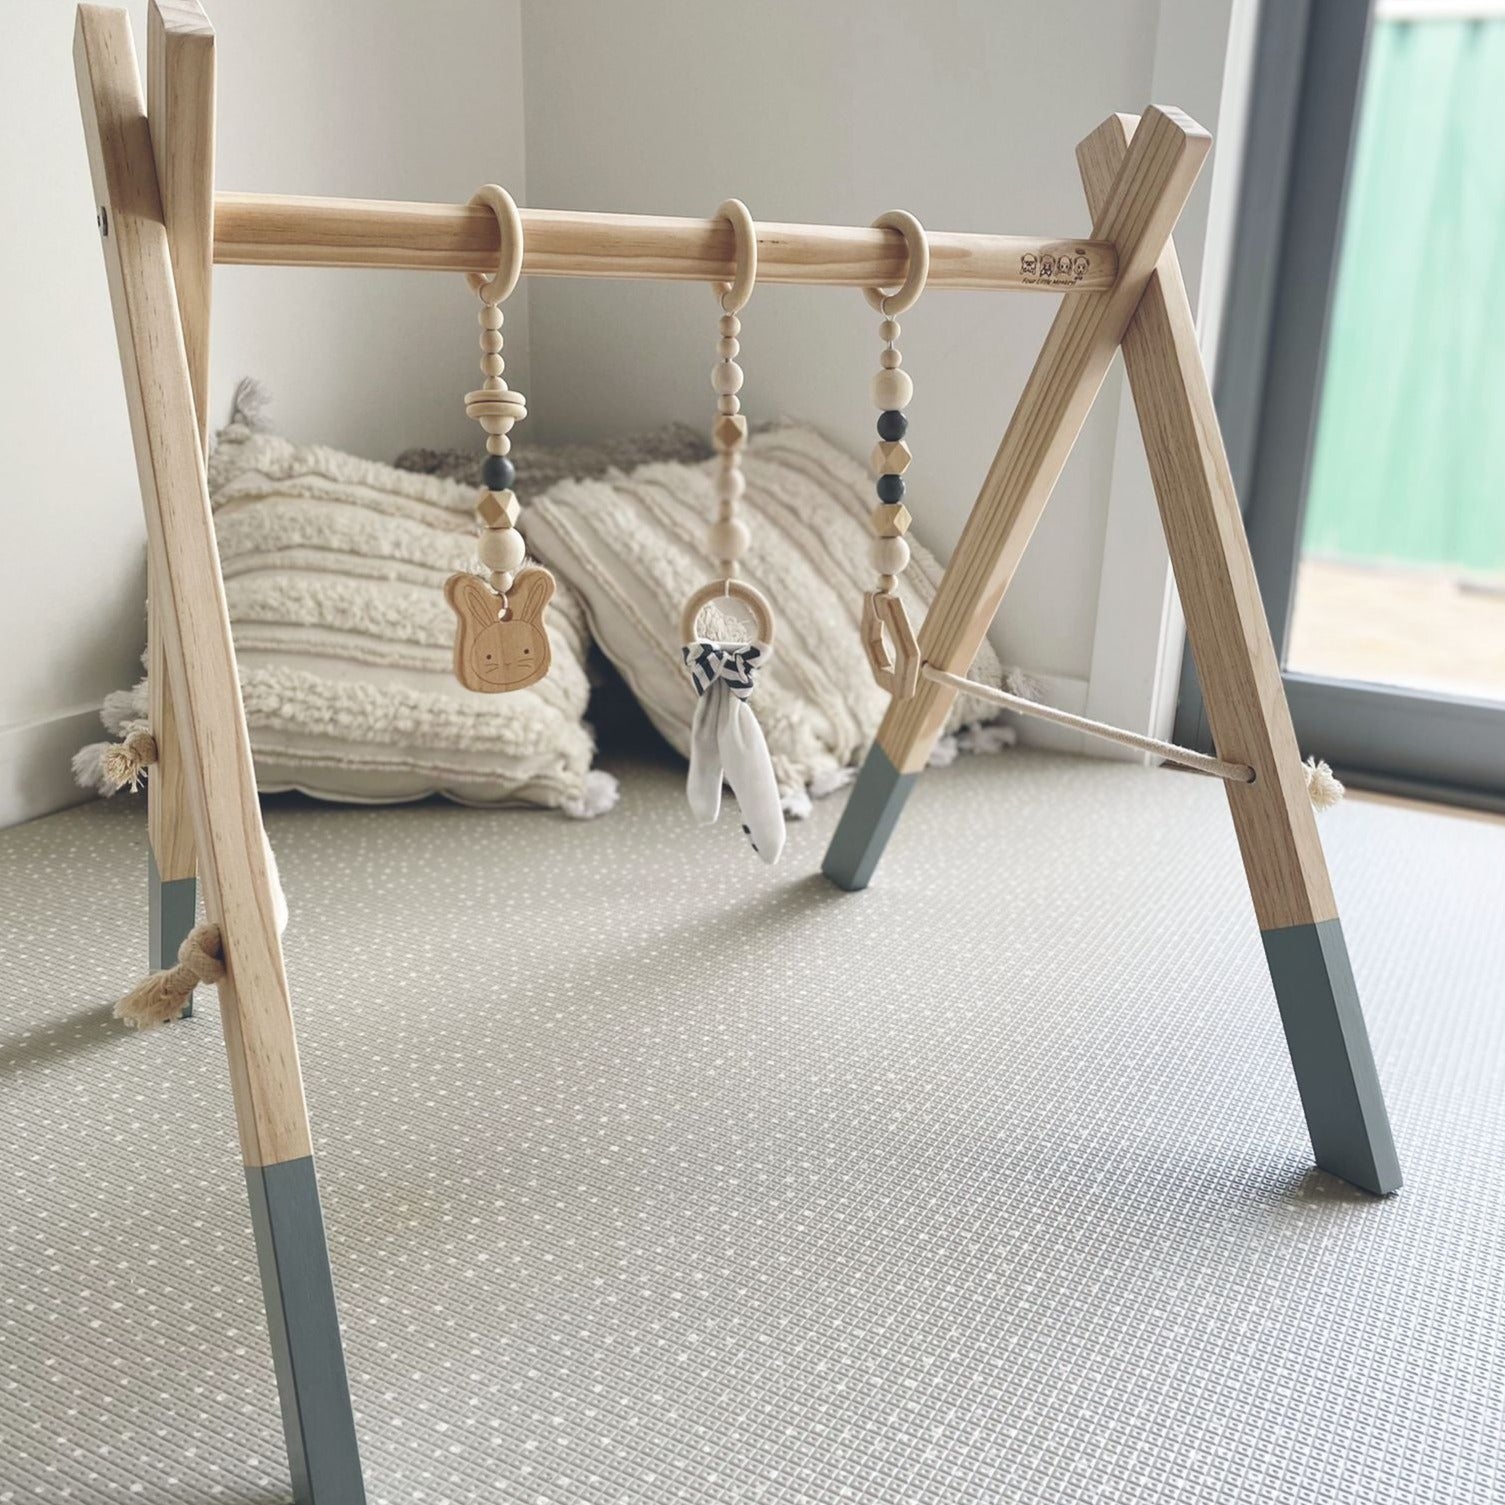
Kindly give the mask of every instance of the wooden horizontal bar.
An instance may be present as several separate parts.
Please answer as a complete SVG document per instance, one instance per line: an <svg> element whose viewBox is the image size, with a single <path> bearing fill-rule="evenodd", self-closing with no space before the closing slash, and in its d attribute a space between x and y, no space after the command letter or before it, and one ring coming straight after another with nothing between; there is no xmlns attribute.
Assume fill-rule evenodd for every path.
<svg viewBox="0 0 1505 1505"><path fill-rule="evenodd" d="M495 269L499 248L498 224L489 209L460 205L219 193L215 200L214 257L219 264L357 267L486 272ZM525 275L704 281L730 280L733 275L734 234L726 220L679 218L524 209ZM1083 239L930 232L930 286L941 288L1012 288L1063 292L1107 290L1117 280L1117 252L1111 243ZM898 230L759 222L758 227L759 281L844 286L896 286L904 279L907 256Z"/></svg>

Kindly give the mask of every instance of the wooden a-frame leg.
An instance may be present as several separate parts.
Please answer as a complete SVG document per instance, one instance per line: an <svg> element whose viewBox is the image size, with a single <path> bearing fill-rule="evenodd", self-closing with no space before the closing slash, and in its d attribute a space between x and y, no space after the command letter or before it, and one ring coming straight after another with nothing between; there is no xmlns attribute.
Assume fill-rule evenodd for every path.
<svg viewBox="0 0 1505 1505"><path fill-rule="evenodd" d="M220 987L221 1013L295 1493L300 1505L362 1505L364 1488L311 1150L311 1140L243 710L206 486L203 456L146 113L127 19L123 11L83 5L78 12L75 63L153 566L207 915L221 927L228 975Z"/></svg>
<svg viewBox="0 0 1505 1505"><path fill-rule="evenodd" d="M147 101L152 146L201 443L207 442L209 326L213 241L215 55L213 30L195 0L153 0L148 13ZM149 953L151 970L171 966L197 914L197 869L191 813L166 654L161 593L150 560L148 564L148 647L149 723L157 745L157 760L147 779ZM181 1017L192 1017L191 994Z"/></svg>
<svg viewBox="0 0 1505 1505"><path fill-rule="evenodd" d="M1208 135L1179 111L1151 108L1093 225L1092 238L1114 242L1120 271L1114 287L1098 294L1074 294L1063 299L918 636L923 660L955 674L968 672L1116 352L1120 341L1211 144ZM870 878L916 776L924 766L957 692L924 679L912 698L891 702L826 856L823 871L844 889L862 888Z"/></svg>
<svg viewBox="0 0 1505 1505"><path fill-rule="evenodd" d="M1218 756L1252 765L1256 781L1225 785L1317 1164L1334 1175L1380 1195L1401 1185L1397 1155L1301 766L1297 743L1176 255L1168 244L1124 334L1122 349ZM1104 205L1138 136L1132 117L1115 116L1079 146L1078 157L1090 209Z"/></svg>

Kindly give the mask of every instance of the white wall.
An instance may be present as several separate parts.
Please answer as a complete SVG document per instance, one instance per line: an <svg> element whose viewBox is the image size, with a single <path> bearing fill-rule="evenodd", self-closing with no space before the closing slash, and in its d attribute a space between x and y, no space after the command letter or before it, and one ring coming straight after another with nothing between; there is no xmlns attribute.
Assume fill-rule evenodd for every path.
<svg viewBox="0 0 1505 1505"><path fill-rule="evenodd" d="M763 0L753 9L680 0L610 7L587 0L525 0L523 23L530 197L539 206L704 215L733 193L761 219L865 223L889 207L907 207L934 228L1078 235L1089 227L1073 156L1075 144L1113 110L1137 110L1153 100L1177 104L1216 129L1232 0L880 0ZM705 422L716 310L706 290L690 286L539 281L534 287L533 420L539 432L619 432L672 417ZM951 549L1054 312L1054 297L935 291L903 317L905 367L914 377L909 498L919 535L944 555ZM1092 672L1117 676L1096 613L1112 482L1125 436L1115 373L1097 405L1000 615L994 638L1007 658L1043 675L1065 702L1085 703ZM758 289L743 316L744 405L754 420L787 413L808 419L856 454L865 454L873 438L867 379L877 363L876 319L858 293L772 286ZM1212 174L1207 171L1177 235L1196 295ZM1135 568L1118 579L1121 609L1161 620L1166 568L1159 550L1160 591ZM1159 529L1147 488L1118 524L1154 565ZM1143 725L1149 704L1120 710Z"/></svg>
<svg viewBox="0 0 1505 1505"><path fill-rule="evenodd" d="M66 764L78 743L99 736L96 710L104 693L133 682L144 637L144 533L72 72L73 0L12 0L0 49L0 135L7 225L0 243L0 350L0 506L5 542L0 578L0 637L13 648L0 657L0 825L77 799ZM488 178L524 191L518 0L454 0L378 6L354 0L208 0L219 56L219 184L248 190L422 199L461 199ZM214 422L222 421L235 379L247 373L263 377L275 398L274 415L290 433L386 457L408 443L471 440L459 401L475 370L474 326L462 278L418 274L222 268L216 273L212 376ZM526 299L509 319L509 367L526 391ZM144 66L146 0L130 0L129 11Z"/></svg>

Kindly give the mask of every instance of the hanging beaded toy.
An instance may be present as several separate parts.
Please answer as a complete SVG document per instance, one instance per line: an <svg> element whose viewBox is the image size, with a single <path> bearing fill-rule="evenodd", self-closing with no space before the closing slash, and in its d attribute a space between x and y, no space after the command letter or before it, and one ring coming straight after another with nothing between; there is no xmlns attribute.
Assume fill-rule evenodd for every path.
<svg viewBox="0 0 1505 1505"><path fill-rule="evenodd" d="M527 413L524 395L508 389L504 377L502 301L511 293L520 277L523 253L522 220L513 198L498 185L485 185L469 202L489 207L497 217L500 236L499 268L493 276L468 272L467 279L482 301L479 313L482 387L466 395L465 411L485 429L487 456L482 469L484 488L475 510L481 528L477 550L488 579L464 571L448 578L443 591L458 620L453 669L460 682L474 692L499 693L527 688L548 675L552 655L543 616L556 588L552 574L537 565L522 569L527 549L516 525L519 509L512 487L515 476L509 432Z"/></svg>
<svg viewBox="0 0 1505 1505"><path fill-rule="evenodd" d="M747 303L757 276L757 230L745 205L732 198L718 208L717 217L731 220L736 244L735 281L716 286L721 313L716 363L710 381L717 396L717 414L711 434L719 459L715 483L718 510L707 539L719 576L692 595L682 607L679 630L685 664L697 697L691 728L687 796L693 814L703 823L713 823L719 816L723 783L730 783L742 814L743 830L762 861L776 863L786 839L782 804L764 736L748 701L754 690L756 674L772 653L775 621L767 598L749 582L735 578L751 539L746 525L736 514L747 485L741 468L747 430L738 395L745 375L735 360L740 351L738 311ZM729 640L698 637L696 621L704 608L720 600L735 600L748 607L754 618L754 637Z"/></svg>
<svg viewBox="0 0 1505 1505"><path fill-rule="evenodd" d="M908 614L897 592L898 579L909 563L910 551L906 535L913 519L903 503L906 487L903 477L913 457L905 441L909 423L904 411L913 396L913 381L902 368L902 358L896 343L902 330L894 315L907 311L918 300L929 274L929 242L919 221L907 211L891 211L874 222L874 226L902 231L910 259L905 283L891 295L876 288L863 289L868 303L883 316L878 333L884 344L879 369L870 382L873 403L880 410L877 425L878 440L870 457L878 501L869 519L875 535L868 554L878 576L877 588L863 595L862 641L877 684L901 700L915 694L922 660Z"/></svg>

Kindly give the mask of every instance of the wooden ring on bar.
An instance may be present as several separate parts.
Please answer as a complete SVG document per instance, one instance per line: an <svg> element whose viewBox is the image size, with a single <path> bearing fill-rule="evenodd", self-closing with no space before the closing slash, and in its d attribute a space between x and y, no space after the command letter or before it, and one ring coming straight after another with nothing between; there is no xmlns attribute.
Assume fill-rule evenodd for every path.
<svg viewBox="0 0 1505 1505"><path fill-rule="evenodd" d="M483 206L491 210L497 219L500 240L498 270L494 275L466 272L467 282L486 304L493 306L504 300L516 287L522 271L524 234L521 216L513 197L497 184L486 184L468 200L470 206Z"/></svg>
<svg viewBox="0 0 1505 1505"><path fill-rule="evenodd" d="M758 253L756 226L746 204L732 197L718 207L715 217L730 220L733 229L735 242L735 269L732 283L722 285L719 301L724 314L736 314L747 304L756 282Z"/></svg>
<svg viewBox="0 0 1505 1505"><path fill-rule="evenodd" d="M873 228L895 228L903 234L909 259L907 275L902 285L892 293L885 295L881 288L864 288L864 295L870 306L887 317L903 313L914 305L923 291L928 278L930 263L928 236L917 218L907 211L898 210L885 213L873 222Z"/></svg>
<svg viewBox="0 0 1505 1505"><path fill-rule="evenodd" d="M713 601L723 599L735 599L750 607L753 613L759 641L771 647L774 640L774 618L770 604L765 596L747 581L730 578L714 580L696 592L685 602L680 619L681 641L686 644L696 641L696 621L702 609Z"/></svg>

